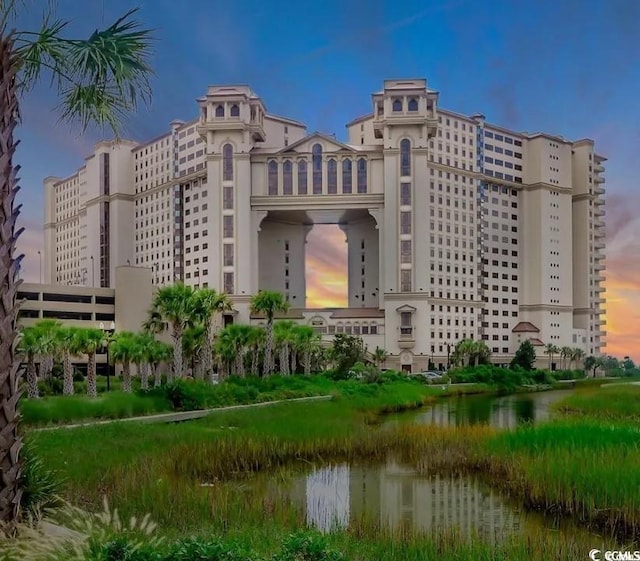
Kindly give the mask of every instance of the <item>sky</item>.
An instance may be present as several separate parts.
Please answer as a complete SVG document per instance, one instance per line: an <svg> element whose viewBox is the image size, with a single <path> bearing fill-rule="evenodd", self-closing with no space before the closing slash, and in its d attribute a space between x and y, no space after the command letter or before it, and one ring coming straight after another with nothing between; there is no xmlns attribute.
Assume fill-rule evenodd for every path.
<svg viewBox="0 0 640 561"><path fill-rule="evenodd" d="M56 16L71 21L67 34L82 37L134 7L140 7L138 18L155 31L153 97L150 108L142 108L128 120L123 136L141 141L167 131L172 118L191 119L197 115L195 99L204 93L208 84L247 83L261 96L270 112L305 122L310 132L318 130L346 140L345 123L371 110L371 92L379 90L385 78L425 77L430 88L440 91L440 106L465 114L484 113L489 121L519 131L545 131L571 139L594 138L598 152L606 156L607 292L607 353L640 359L640 114L640 0L491 0L402 0L307 0L297 3L281 0L57 0ZM45 80L21 99L22 122L18 135L21 141L15 160L22 166L19 202L23 204L20 222L26 229L17 246L25 255L23 278L37 282L39 274L38 250L42 250L43 178L49 175L66 176L80 166L104 132L59 124L56 93ZM310 235L307 265L310 301L317 303L335 302L346 294L345 238L337 228L316 229ZM33 29L39 25L41 11L51 0L29 0L30 9L17 17L17 29Z"/></svg>

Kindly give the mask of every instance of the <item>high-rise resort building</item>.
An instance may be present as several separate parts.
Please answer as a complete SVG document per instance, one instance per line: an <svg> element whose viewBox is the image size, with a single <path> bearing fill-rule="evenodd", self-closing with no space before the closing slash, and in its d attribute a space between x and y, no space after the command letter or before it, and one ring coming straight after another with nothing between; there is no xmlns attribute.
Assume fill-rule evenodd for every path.
<svg viewBox="0 0 640 561"><path fill-rule="evenodd" d="M211 287L232 295L235 311L225 321L261 323L264 319L250 316L250 297L260 289L280 290L292 305L288 317L312 326L327 339L338 333L361 335L369 349L384 348L389 355L387 366L417 371L431 363L446 366L453 345L466 337L486 341L496 363L507 362L523 340L531 339L544 361L541 345L580 347L588 354L598 354L604 343L604 158L596 153L592 139L573 141L552 134L516 132L487 122L482 114L467 116L439 107L439 92L428 88L425 79L386 80L381 91L372 94L372 112L347 123L346 142L321 133L309 133L303 123L268 113L263 100L246 85L211 86L199 100L196 120L171 122L165 135L143 142L103 141L71 177L45 179L45 282L51 284L82 284L96 288L113 286L116 267L128 265L149 268L157 287L178 281L197 287ZM306 237L314 224L338 224L346 236L348 251L348 307L338 309L307 309L306 304L305 263Z"/></svg>

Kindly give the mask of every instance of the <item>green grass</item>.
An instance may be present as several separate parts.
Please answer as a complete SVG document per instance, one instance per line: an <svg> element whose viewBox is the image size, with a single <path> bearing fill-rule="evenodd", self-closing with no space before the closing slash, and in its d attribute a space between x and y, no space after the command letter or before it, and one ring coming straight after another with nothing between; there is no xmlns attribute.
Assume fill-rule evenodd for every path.
<svg viewBox="0 0 640 561"><path fill-rule="evenodd" d="M579 392L565 398L554 405L556 410L567 415L586 415L608 420L625 420L640 421L640 386L625 384L608 387L603 390L592 390Z"/></svg>
<svg viewBox="0 0 640 561"><path fill-rule="evenodd" d="M483 426L440 427L405 424L391 427L370 424L380 412L407 408L436 398L449 390L403 380L380 385L351 381L335 382L319 377L309 383L337 397L329 402L277 404L269 408L222 412L194 422L166 425L118 424L69 430L27 433L27 438L47 465L65 475L64 496L74 503L98 510L103 494L125 517L150 513L168 539L189 535L220 535L240 541L263 556L277 550L287 533L304 529L305 517L286 500L271 501L247 484L253 473L269 474L270 482L291 477L297 467L333 461L379 462L392 454L401 462L429 474L481 473L487 480L535 509L565 513L593 527L628 536L640 533L640 432L636 423L596 418L606 410L626 409L617 403L632 387L580 391L567 399L586 399L593 409L576 419L562 419L505 433ZM584 557L592 547L599 547L592 536L578 536L575 532L561 533L553 540L542 528L538 534L517 537L493 549L478 540L465 541L444 536L418 536L405 529L390 534L371 521L363 520L327 538L329 545L346 553L349 559L528 559L533 558L575 559ZM286 384L305 384L274 379L268 391L294 390Z"/></svg>

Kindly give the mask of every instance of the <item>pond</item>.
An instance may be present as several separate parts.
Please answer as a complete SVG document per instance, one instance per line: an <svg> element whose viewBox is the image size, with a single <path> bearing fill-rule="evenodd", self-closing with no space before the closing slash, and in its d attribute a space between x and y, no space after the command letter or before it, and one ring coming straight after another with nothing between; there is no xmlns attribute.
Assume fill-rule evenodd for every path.
<svg viewBox="0 0 640 561"><path fill-rule="evenodd" d="M572 394L576 390L555 390L551 391L519 393L502 396L490 395L476 395L453 397L440 400L434 404L416 411L388 416L387 422L414 422L420 424L433 424L443 426L452 426L468 424L486 424L505 429L514 428L519 424L540 422L548 420L551 415L551 405L563 398Z"/></svg>

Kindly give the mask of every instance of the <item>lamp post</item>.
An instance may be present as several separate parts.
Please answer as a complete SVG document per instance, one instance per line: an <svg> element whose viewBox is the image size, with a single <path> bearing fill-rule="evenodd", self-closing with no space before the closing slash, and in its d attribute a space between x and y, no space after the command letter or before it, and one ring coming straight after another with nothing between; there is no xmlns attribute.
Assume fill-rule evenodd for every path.
<svg viewBox="0 0 640 561"><path fill-rule="evenodd" d="M92 256L90 256L91 265L92 281L92 288L95 288L95 278L94 261L94 257Z"/></svg>
<svg viewBox="0 0 640 561"><path fill-rule="evenodd" d="M450 353L451 347L450 343L447 343L447 372L450 368Z"/></svg>
<svg viewBox="0 0 640 561"><path fill-rule="evenodd" d="M38 250L37 253L39 257L39 283L42 284L42 254L40 250Z"/></svg>
<svg viewBox="0 0 640 561"><path fill-rule="evenodd" d="M105 334L105 343L104 347L106 348L107 375L107 391L110 391L110 380L111 366L109 358L109 338L115 330L115 322L111 321L109 328L107 328L104 322L100 322L99 327Z"/></svg>

